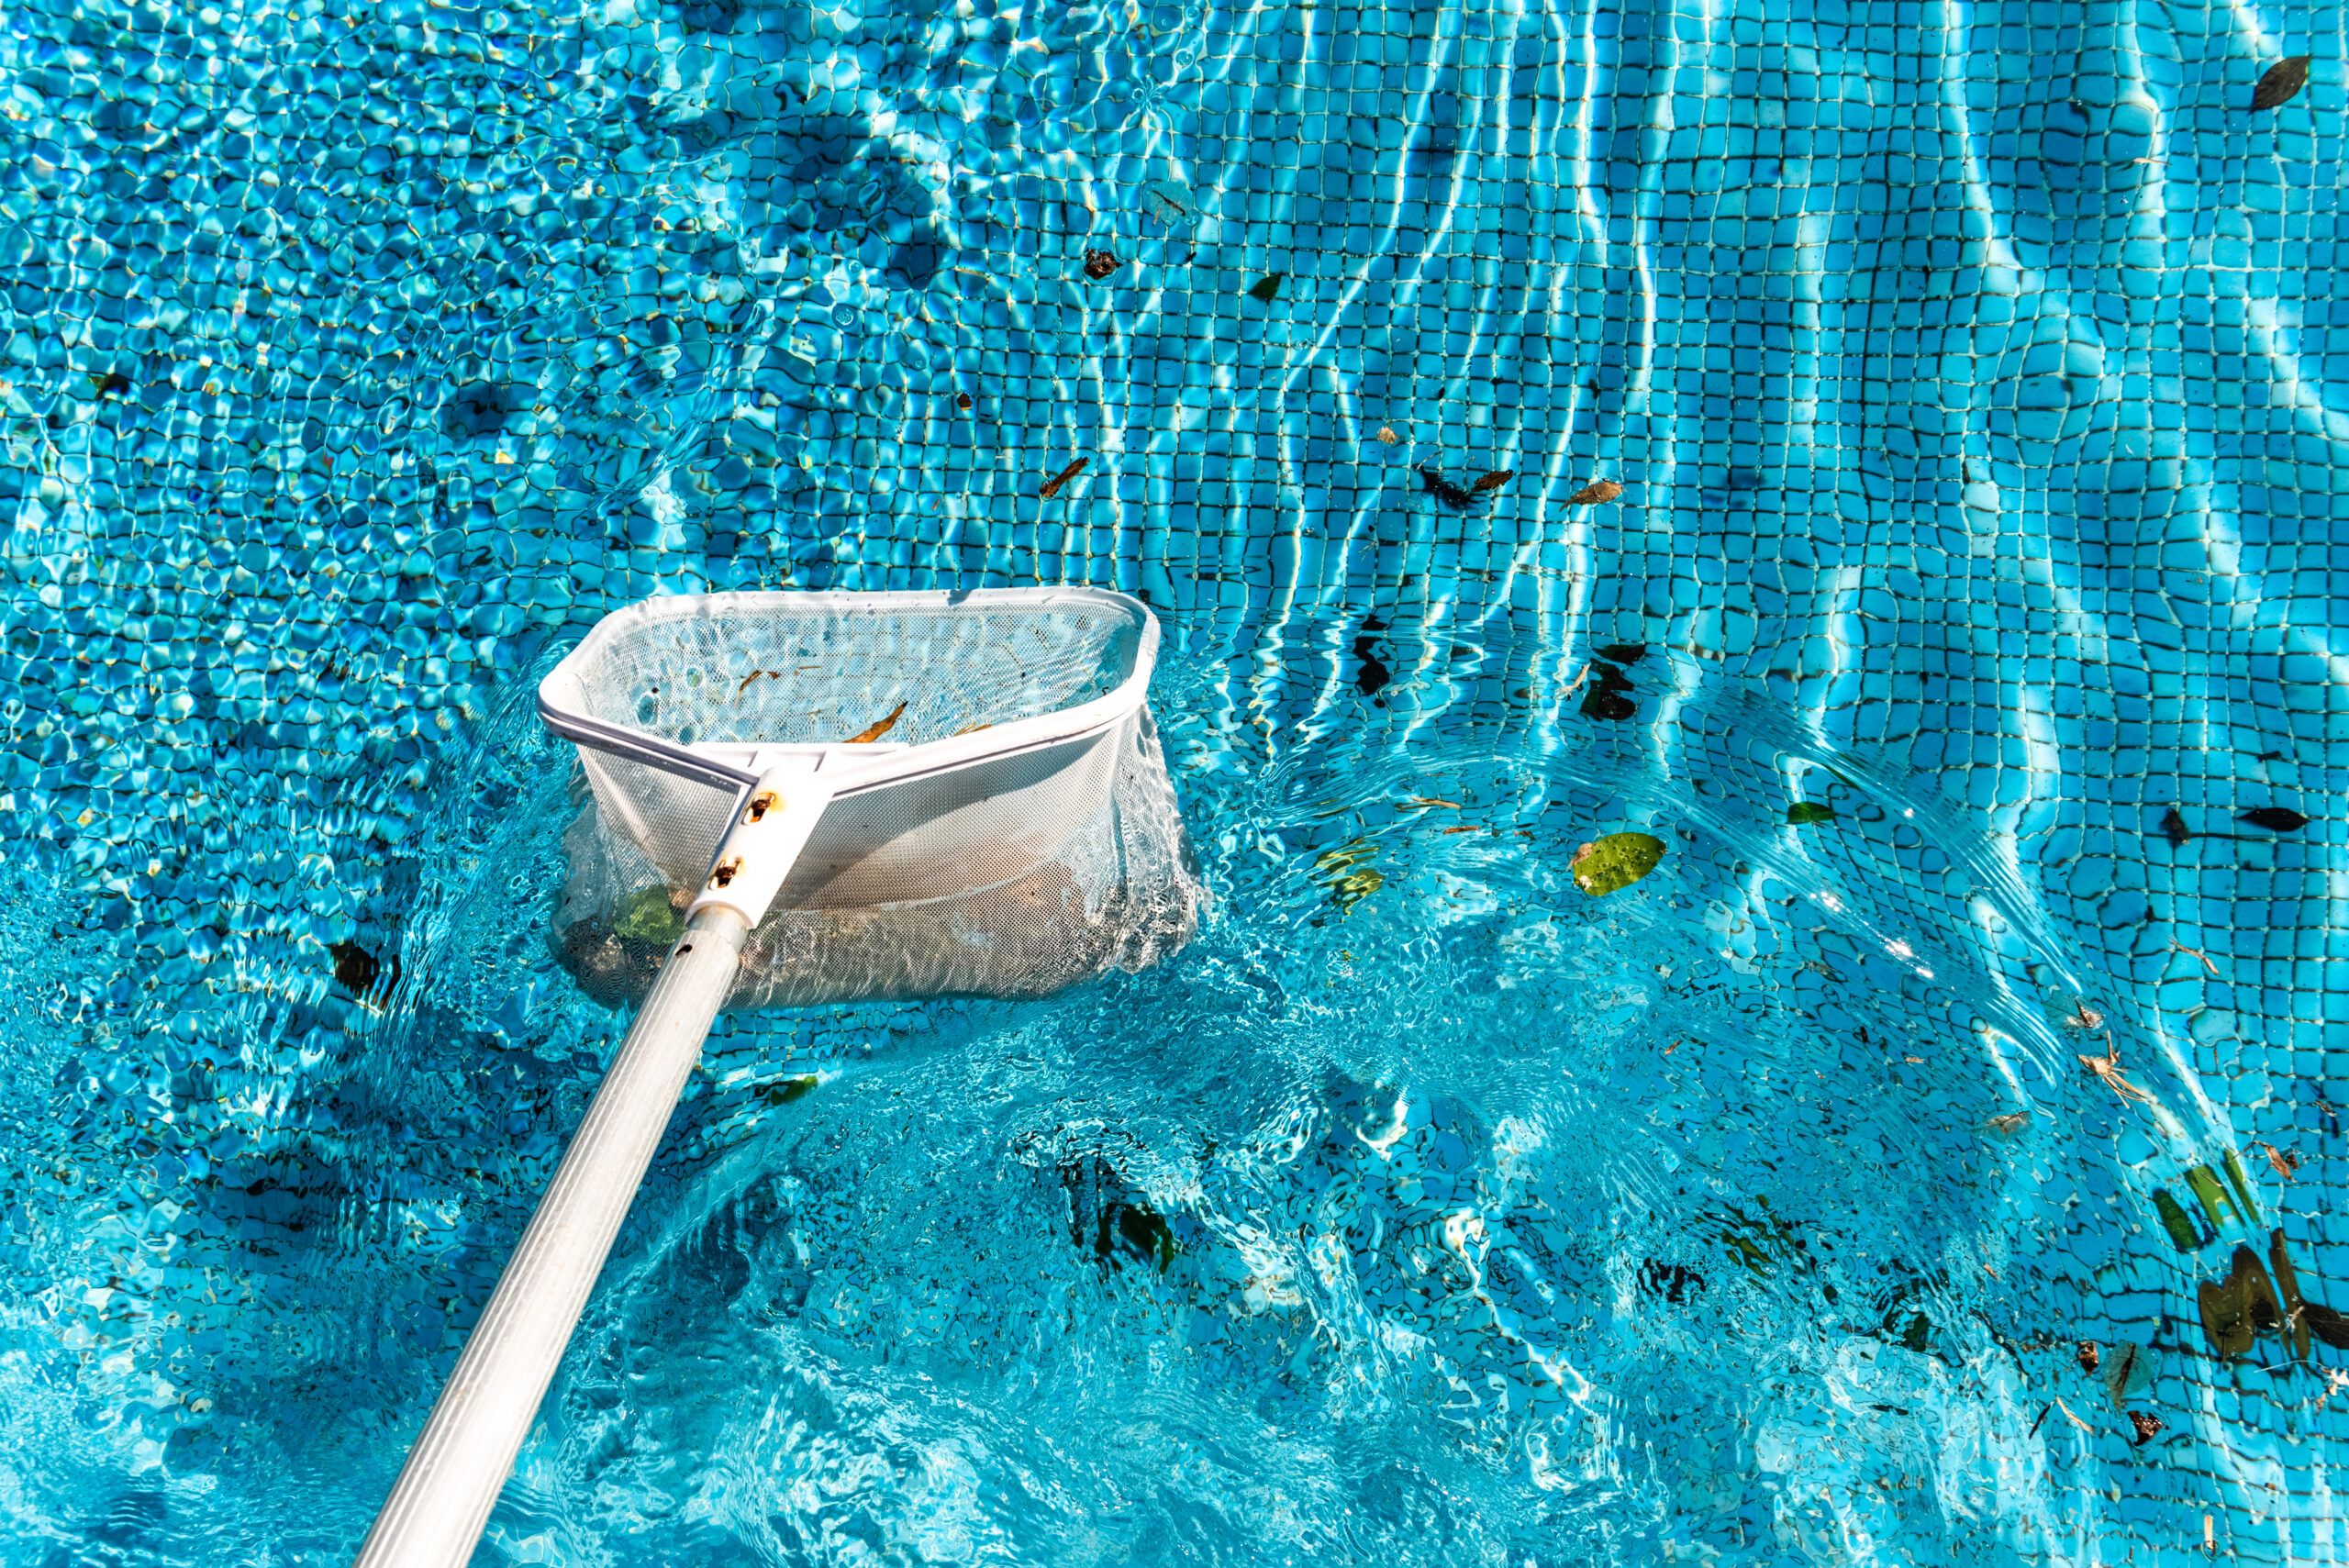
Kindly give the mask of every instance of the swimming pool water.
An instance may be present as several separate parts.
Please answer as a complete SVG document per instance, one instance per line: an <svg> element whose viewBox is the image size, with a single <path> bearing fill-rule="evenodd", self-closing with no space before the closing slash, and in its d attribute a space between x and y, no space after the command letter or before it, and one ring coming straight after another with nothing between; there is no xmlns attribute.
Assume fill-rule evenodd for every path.
<svg viewBox="0 0 2349 1568"><path fill-rule="evenodd" d="M1154 701L1215 906L1192 948L1162 968L1018 1008L945 1003L724 1020L481 1550L483 1562L2054 1562L2337 1561L2341 1349L2270 1327L2230 1269L2341 1308L2341 976L2349 327L2337 322L2343 14L2326 6L1763 0L1709 6L666 5L32 2L0 36L6 662L0 663L0 1555L42 1564L342 1562L363 1532L624 1023L578 995L546 943L572 766L529 711L531 682L605 610L656 592L1085 582L1145 594L1170 634ZM1576 846L1629 828L1666 842L1655 874L1599 900L1572 884ZM2305 89L2254 109L2254 83L2305 54ZM2082 1064L2112 1051L2137 1105Z"/></svg>

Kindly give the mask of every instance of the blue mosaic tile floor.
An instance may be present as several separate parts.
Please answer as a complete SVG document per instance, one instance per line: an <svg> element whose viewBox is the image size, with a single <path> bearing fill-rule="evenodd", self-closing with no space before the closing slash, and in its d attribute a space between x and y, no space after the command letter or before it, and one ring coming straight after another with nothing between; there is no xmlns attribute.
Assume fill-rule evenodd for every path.
<svg viewBox="0 0 2349 1568"><path fill-rule="evenodd" d="M1171 639L1154 700L1217 907L1190 951L1162 969L1019 1008L946 1003L725 1019L482 1550L484 1562L2321 1562L2349 1551L2329 1475L2349 1403L2349 1249L2340 1240L2343 895L2349 325L2337 320L2344 34L2338 8L1749 0L1723 7L939 6L225 4L32 0L0 35L0 495L7 528L0 631L0 1554L29 1563L340 1562L357 1543L618 1035L549 951L571 763L535 727L531 679L608 607L701 588L1097 584L1146 595ZM1577 846L1621 829L1666 843L1657 873L1600 900L1574 885Z"/></svg>

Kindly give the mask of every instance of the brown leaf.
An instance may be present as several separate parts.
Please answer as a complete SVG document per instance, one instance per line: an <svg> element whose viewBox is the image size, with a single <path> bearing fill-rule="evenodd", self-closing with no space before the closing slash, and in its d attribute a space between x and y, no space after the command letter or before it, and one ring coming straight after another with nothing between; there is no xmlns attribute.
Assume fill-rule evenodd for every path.
<svg viewBox="0 0 2349 1568"><path fill-rule="evenodd" d="M2142 1447L2166 1428L2165 1423L2159 1418L2148 1412L2135 1411L2128 1414L2135 1434L2132 1446Z"/></svg>
<svg viewBox="0 0 2349 1568"><path fill-rule="evenodd" d="M848 740L845 743L852 744L872 743L880 740L898 722L907 705L902 701L889 715Z"/></svg>
<svg viewBox="0 0 2349 1568"><path fill-rule="evenodd" d="M1083 269L1086 278L1097 281L1115 272L1120 263L1114 252L1106 249L1088 249L1085 251Z"/></svg>
<svg viewBox="0 0 2349 1568"><path fill-rule="evenodd" d="M2277 108L2298 95L2306 84L2311 56L2304 54L2284 58L2264 72L2255 87L2252 106L2254 111Z"/></svg>
<svg viewBox="0 0 2349 1568"><path fill-rule="evenodd" d="M1040 499L1052 500L1066 483L1081 472L1087 464L1090 459L1079 458L1045 484L1040 491Z"/></svg>
<svg viewBox="0 0 2349 1568"><path fill-rule="evenodd" d="M1398 437L1391 427L1382 426L1375 438L1384 444L1393 445L1397 443Z"/></svg>
<svg viewBox="0 0 2349 1568"><path fill-rule="evenodd" d="M2198 1307L2205 1333L2216 1353L2225 1358L2248 1352L2257 1334L2283 1328L2284 1315L2266 1271L2248 1246L2238 1246L2234 1251L2229 1277L2221 1283L2202 1282L2198 1286Z"/></svg>
<svg viewBox="0 0 2349 1568"><path fill-rule="evenodd" d="M1512 477L1512 471L1493 471L1486 473L1476 480L1470 488L1472 494L1481 493L1497 488L1505 484Z"/></svg>
<svg viewBox="0 0 2349 1568"><path fill-rule="evenodd" d="M2078 1342L2076 1357L2079 1365L2083 1371L2091 1373L2097 1371L2099 1364L2099 1349L2097 1343L2091 1340L2083 1340Z"/></svg>
<svg viewBox="0 0 2349 1568"><path fill-rule="evenodd" d="M966 393L957 395L956 406L959 411L967 412L971 410L974 405L974 399Z"/></svg>
<svg viewBox="0 0 2349 1568"><path fill-rule="evenodd" d="M2297 1171L2299 1162L2297 1156L2288 1151L2280 1151L2271 1143L2262 1141L2254 1145L2265 1151L2266 1160L2279 1178L2289 1179Z"/></svg>
<svg viewBox="0 0 2349 1568"><path fill-rule="evenodd" d="M1591 482L1567 498L1567 505L1574 506L1610 502L1621 495L1623 487L1619 484L1609 480L1601 479Z"/></svg>

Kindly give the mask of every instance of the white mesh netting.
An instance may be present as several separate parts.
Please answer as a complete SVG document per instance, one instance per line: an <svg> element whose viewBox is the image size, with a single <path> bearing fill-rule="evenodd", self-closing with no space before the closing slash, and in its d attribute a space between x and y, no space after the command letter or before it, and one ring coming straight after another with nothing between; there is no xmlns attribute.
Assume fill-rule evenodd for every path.
<svg viewBox="0 0 2349 1568"><path fill-rule="evenodd" d="M862 744L892 749L890 777L835 797L746 950L732 1007L943 995L1038 996L1114 967L1137 970L1183 944L1194 927L1199 893L1163 758L1145 707L1147 611L1112 595L761 595L656 602L611 617L548 680L541 706L578 743L588 798L565 840L571 868L554 923L563 960L592 995L611 1002L642 995L666 953L740 794L740 762L712 752L739 746ZM1107 700L1108 721L1067 738L929 767L918 748ZM629 732L598 740L574 719Z"/></svg>

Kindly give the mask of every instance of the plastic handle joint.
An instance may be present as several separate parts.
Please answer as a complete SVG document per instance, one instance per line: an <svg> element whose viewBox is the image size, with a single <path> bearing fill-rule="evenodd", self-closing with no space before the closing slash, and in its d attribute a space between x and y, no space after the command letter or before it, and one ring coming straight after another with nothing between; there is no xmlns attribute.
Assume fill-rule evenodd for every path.
<svg viewBox="0 0 2349 1568"><path fill-rule="evenodd" d="M717 849L704 884L687 911L687 920L708 908L730 908L752 928L764 918L832 795L804 760L768 768L740 800L733 819Z"/></svg>

